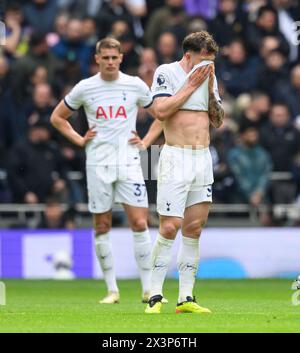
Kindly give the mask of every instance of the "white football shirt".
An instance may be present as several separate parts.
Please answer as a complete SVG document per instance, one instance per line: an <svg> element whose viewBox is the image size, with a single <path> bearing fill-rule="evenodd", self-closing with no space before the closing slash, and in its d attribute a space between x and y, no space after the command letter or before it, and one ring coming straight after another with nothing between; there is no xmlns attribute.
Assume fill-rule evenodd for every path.
<svg viewBox="0 0 300 353"><path fill-rule="evenodd" d="M127 75L119 71L119 76L117 80L113 81L104 81L99 73L87 79L81 80L70 92L64 99L65 104L72 110L77 110L81 107L83 107L87 117L89 127L95 126L98 135L86 145L87 165L119 165L126 164L128 165L140 163L140 157L138 147L129 144L128 141L132 136L131 130L136 130L136 120L139 106L147 108L152 102L151 92L149 88L139 77Z"/></svg>
<svg viewBox="0 0 300 353"><path fill-rule="evenodd" d="M198 67L207 65L213 62L211 61L203 61L199 64L194 66L194 68L187 74L181 66L178 61L168 64L164 64L158 67L154 75L152 86L151 90L152 90L153 99L157 97L164 96L171 96L177 93L180 89L185 83L189 77ZM208 95L208 86L209 78L207 78L197 90L193 92L193 93L180 109L203 111L208 111L209 96ZM218 90L217 80L215 76L214 83L214 93L217 100L221 102Z"/></svg>

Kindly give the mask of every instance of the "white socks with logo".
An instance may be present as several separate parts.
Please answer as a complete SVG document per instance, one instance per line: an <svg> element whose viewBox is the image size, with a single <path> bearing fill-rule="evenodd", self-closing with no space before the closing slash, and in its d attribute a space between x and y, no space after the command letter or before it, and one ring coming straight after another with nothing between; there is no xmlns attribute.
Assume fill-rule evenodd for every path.
<svg viewBox="0 0 300 353"><path fill-rule="evenodd" d="M95 236L95 242L96 254L100 264L106 284L109 292L120 292L117 286L115 273L114 268L112 249L109 233L104 234L98 235Z"/></svg>
<svg viewBox="0 0 300 353"><path fill-rule="evenodd" d="M151 261L151 238L148 229L142 232L133 232L134 246L134 252L140 275L142 284L142 288L144 293L150 291ZM119 291L117 286L114 265L112 249L109 233L105 233L107 234L97 235L95 239L96 254L100 264L107 287L109 292L117 292Z"/></svg>
<svg viewBox="0 0 300 353"><path fill-rule="evenodd" d="M143 293L150 292L151 263L151 253L152 247L150 234L148 228L144 231L140 232L133 232L134 250L135 257L139 271L141 280Z"/></svg>
<svg viewBox="0 0 300 353"><path fill-rule="evenodd" d="M199 239L194 239L182 236L182 240L178 254L177 260L177 264L179 273L179 294L178 301L179 303L185 301L187 296L193 297L193 289L198 268L199 261L200 257L199 246Z"/></svg>
<svg viewBox="0 0 300 353"><path fill-rule="evenodd" d="M175 240L170 240L163 237L162 235L158 234L152 253L152 266L151 287L150 296L159 295L163 295L162 289L165 277L167 273L168 269L172 256L172 246Z"/></svg>

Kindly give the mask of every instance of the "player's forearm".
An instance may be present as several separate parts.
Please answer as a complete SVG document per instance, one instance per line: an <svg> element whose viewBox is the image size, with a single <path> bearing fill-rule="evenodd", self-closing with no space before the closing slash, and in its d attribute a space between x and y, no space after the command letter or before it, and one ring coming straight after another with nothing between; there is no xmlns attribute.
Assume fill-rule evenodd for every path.
<svg viewBox="0 0 300 353"><path fill-rule="evenodd" d="M154 142L155 142L158 137L159 137L163 130L162 123L158 120L154 120L148 132L143 139L143 141L145 145L147 148Z"/></svg>
<svg viewBox="0 0 300 353"><path fill-rule="evenodd" d="M222 125L224 118L225 114L224 110L222 106L217 100L213 92L209 96L209 109L208 111L209 115L209 119L213 127L218 128Z"/></svg>
<svg viewBox="0 0 300 353"><path fill-rule="evenodd" d="M155 116L158 120L163 121L169 118L174 115L187 100L195 90L198 87L194 87L190 85L186 85L178 91L174 96L167 97L156 102L155 106L155 110L156 112Z"/></svg>
<svg viewBox="0 0 300 353"><path fill-rule="evenodd" d="M52 125L63 135L71 142L78 146L82 147L84 144L84 138L75 131L69 122L65 119L53 113L50 119Z"/></svg>

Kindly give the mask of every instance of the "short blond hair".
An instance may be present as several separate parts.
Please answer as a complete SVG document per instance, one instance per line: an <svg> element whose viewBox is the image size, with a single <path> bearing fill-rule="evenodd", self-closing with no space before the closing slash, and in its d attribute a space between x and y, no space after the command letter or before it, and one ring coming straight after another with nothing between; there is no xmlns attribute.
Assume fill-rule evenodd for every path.
<svg viewBox="0 0 300 353"><path fill-rule="evenodd" d="M109 37L107 37L97 42L96 47L96 54L99 54L101 50L101 49L105 48L110 49L117 49L121 54L121 45L119 41L113 38Z"/></svg>

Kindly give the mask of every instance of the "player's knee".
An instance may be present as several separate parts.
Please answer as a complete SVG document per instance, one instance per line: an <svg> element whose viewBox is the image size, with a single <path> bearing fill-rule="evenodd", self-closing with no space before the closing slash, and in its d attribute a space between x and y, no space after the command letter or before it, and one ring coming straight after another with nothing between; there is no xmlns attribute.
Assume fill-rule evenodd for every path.
<svg viewBox="0 0 300 353"><path fill-rule="evenodd" d="M201 232L204 227L206 223L207 219L202 219L200 220L196 220L191 222L184 227L183 232L183 233L187 235L191 235L200 236Z"/></svg>
<svg viewBox="0 0 300 353"><path fill-rule="evenodd" d="M133 219L131 223L131 227L133 231L137 232L141 232L146 230L148 226L147 225L147 220L140 218L136 218L138 219Z"/></svg>
<svg viewBox="0 0 300 353"><path fill-rule="evenodd" d="M164 236L170 237L171 238L175 237L180 226L180 225L175 222L168 221L163 223L160 228L160 233Z"/></svg>
<svg viewBox="0 0 300 353"><path fill-rule="evenodd" d="M110 231L110 223L105 221L104 221L100 223L98 223L94 226L94 230L96 235L99 235L107 233Z"/></svg>

